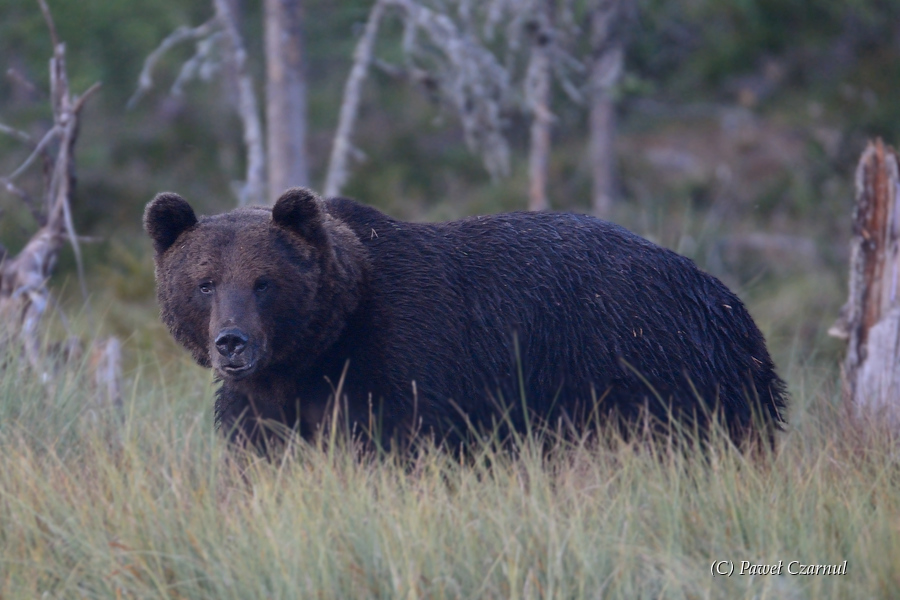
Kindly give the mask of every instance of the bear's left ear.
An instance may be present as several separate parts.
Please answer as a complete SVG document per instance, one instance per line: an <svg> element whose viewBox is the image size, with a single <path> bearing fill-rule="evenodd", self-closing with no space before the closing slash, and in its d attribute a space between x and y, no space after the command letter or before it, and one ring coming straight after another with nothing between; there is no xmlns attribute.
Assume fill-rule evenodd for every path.
<svg viewBox="0 0 900 600"><path fill-rule="evenodd" d="M195 213L189 204L179 194L169 193L160 193L146 207L143 219L144 228L153 241L154 248L158 254L164 253L176 240L181 233L198 222Z"/></svg>
<svg viewBox="0 0 900 600"><path fill-rule="evenodd" d="M321 199L309 189L299 187L286 190L275 203L272 212L272 218L274 223L279 226L295 232L314 245L321 247L328 244L328 235L324 225L324 216Z"/></svg>

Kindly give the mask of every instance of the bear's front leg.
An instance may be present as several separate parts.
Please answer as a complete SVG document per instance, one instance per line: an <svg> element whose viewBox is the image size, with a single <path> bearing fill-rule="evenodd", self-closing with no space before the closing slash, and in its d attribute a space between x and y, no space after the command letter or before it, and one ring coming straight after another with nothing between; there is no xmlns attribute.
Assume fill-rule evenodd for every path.
<svg viewBox="0 0 900 600"><path fill-rule="evenodd" d="M265 451L276 444L285 440L297 427L297 411L277 403L265 402L254 402L252 398L226 380L217 392L215 407L215 419L218 426L230 442L242 447L252 446L261 451Z"/></svg>

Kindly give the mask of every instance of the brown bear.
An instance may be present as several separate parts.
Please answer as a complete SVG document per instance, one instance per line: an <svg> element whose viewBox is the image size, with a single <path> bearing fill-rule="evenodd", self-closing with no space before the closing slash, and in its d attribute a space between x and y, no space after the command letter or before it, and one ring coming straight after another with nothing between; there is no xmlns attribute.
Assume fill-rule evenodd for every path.
<svg viewBox="0 0 900 600"><path fill-rule="evenodd" d="M761 334L741 301L718 280L698 269L693 262L610 223L585 215L544 212L519 212L430 224L402 222L347 198L321 199L307 189L285 191L272 208L245 208L198 219L189 204L175 193L161 193L147 206L143 222L155 248L157 291L163 322L202 366L212 367L223 382L217 394L216 419L231 438L263 446L278 427L313 437L332 411L354 432L384 444L423 432L449 444L458 444L474 432L523 431L538 423L579 433L591 422L632 422L648 416L655 423L686 424L702 433L716 415L737 444L751 437L770 440L782 421L786 395ZM336 390L341 401L333 411Z"/></svg>

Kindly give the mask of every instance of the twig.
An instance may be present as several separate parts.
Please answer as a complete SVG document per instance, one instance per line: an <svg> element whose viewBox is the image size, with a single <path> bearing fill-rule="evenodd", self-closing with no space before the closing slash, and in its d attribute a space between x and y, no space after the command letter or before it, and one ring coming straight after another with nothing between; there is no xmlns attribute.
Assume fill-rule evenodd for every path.
<svg viewBox="0 0 900 600"><path fill-rule="evenodd" d="M2 179L11 183L29 167L36 157L44 151L46 147L53 139L59 135L60 131L58 126L54 126L47 132L32 152L20 166L11 174Z"/></svg>
<svg viewBox="0 0 900 600"><path fill-rule="evenodd" d="M362 86L372 59L376 39L387 0L376 0L371 10L363 33L355 48L353 66L345 85L338 124L335 134L324 187L324 194L328 197L338 195L348 178L348 158L352 147L351 138L359 110Z"/></svg>
<svg viewBox="0 0 900 600"><path fill-rule="evenodd" d="M223 32L214 32L207 37L197 41L195 54L183 64L175 81L170 88L170 94L175 97L181 96L187 83L196 78L199 72L199 78L205 81L209 80L218 69L219 65L213 58L215 48L223 36Z"/></svg>
<svg viewBox="0 0 900 600"><path fill-rule="evenodd" d="M31 137L26 133L22 131L8 126L0 123L0 132L7 134L20 140L27 143L31 141Z"/></svg>
<svg viewBox="0 0 900 600"><path fill-rule="evenodd" d="M238 110L243 124L244 140L247 150L247 163L246 180L242 186L239 201L240 205L263 203L266 170L263 133L253 81L246 64L246 51L241 36L227 0L214 0L217 19L223 27L230 46L229 57L237 79L238 89Z"/></svg>
<svg viewBox="0 0 900 600"><path fill-rule="evenodd" d="M54 20L47 4L45 0L38 0L42 12L50 33L53 47L56 48L59 46L59 40Z"/></svg>
<svg viewBox="0 0 900 600"><path fill-rule="evenodd" d="M546 190L550 147L550 130L553 118L549 105L551 88L551 48L554 47L549 0L542 0L537 8L538 12L526 78L524 83L526 103L532 115L529 150L529 210L544 210L549 208Z"/></svg>
<svg viewBox="0 0 900 600"><path fill-rule="evenodd" d="M32 202L30 196L6 177L0 177L0 182L6 190L8 192L21 198L32 210L33 214L36 214L32 206Z"/></svg>
<svg viewBox="0 0 900 600"><path fill-rule="evenodd" d="M199 26L192 28L184 26L178 28L163 40L159 46L146 58L138 80L138 88L129 100L126 105L129 110L134 108L143 96L153 88L152 72L159 60L173 47L185 41L202 39L210 36L219 25L219 20L215 17Z"/></svg>
<svg viewBox="0 0 900 600"><path fill-rule="evenodd" d="M15 85L23 89L28 96L33 96L38 92L35 85L27 79L24 75L14 68L9 68L6 72L7 78Z"/></svg>
<svg viewBox="0 0 900 600"><path fill-rule="evenodd" d="M76 97L72 111L77 115L79 114L87 100L102 87L102 82L95 82L83 93L79 96Z"/></svg>

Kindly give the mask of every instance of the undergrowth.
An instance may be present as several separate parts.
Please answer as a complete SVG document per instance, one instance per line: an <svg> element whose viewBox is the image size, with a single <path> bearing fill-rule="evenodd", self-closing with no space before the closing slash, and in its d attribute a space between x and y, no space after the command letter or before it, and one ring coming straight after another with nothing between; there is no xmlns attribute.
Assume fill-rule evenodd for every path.
<svg viewBox="0 0 900 600"><path fill-rule="evenodd" d="M525 438L514 452L487 444L462 457L427 449L408 457L361 455L344 443L295 443L269 459L228 448L212 424L210 376L184 364L158 368L148 353L130 375L121 412L98 405L86 378L76 374L50 388L34 380L24 367L8 361L0 382L0 598L601 598L900 598L900 469L895 441L875 424L850 423L827 384L816 381L795 385L790 428L779 437L778 451L768 456L747 456L716 436L703 452L634 443L560 443L547 452ZM801 564L846 564L846 575L790 576L789 562L796 572ZM783 562L782 575L739 575L742 560L754 565ZM713 561L733 561L735 574L711 576ZM797 372L790 378L797 383L815 375Z"/></svg>

